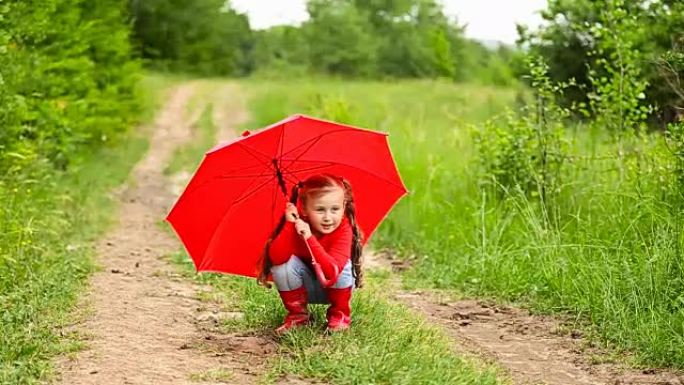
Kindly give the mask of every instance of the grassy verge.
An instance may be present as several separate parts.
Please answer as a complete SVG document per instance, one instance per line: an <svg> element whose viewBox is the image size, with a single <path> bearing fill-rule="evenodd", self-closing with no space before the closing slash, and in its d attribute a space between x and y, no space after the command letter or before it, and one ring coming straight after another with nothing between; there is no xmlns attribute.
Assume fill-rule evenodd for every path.
<svg viewBox="0 0 684 385"><path fill-rule="evenodd" d="M108 193L125 180L131 168L147 149L147 141L141 134L133 133L114 145L83 156L82 160L65 172L58 172L46 165L39 164L10 180L0 178L0 267L0 382L4 384L32 384L52 375L51 358L55 355L79 349L79 344L69 335L61 336L64 327L73 322L75 315L70 312L88 276L93 270L93 242L110 224L114 203ZM170 82L154 75L144 79L144 84L159 93L147 95L145 117L149 119L163 94L161 90Z"/></svg>
<svg viewBox="0 0 684 385"><path fill-rule="evenodd" d="M667 201L668 185L660 177L666 174L667 163L657 159L668 155L657 134L627 144L634 157L621 162L616 158L617 144L607 135L576 128L568 136L570 151L577 159L568 161L562 175L563 185L545 211L535 198L512 193L502 199L480 184L479 165L470 128L496 116L517 99L512 90L424 81L388 83L370 82L344 82L322 79L247 84L255 96L250 104L254 128L300 112L390 132L390 142L401 173L411 194L396 206L373 240L374 246L391 248L414 265L403 277L407 286L455 289L465 294L495 297L505 301L517 301L541 312L567 313L588 331L613 348L632 351L640 363L684 368L684 277L682 215ZM583 160L594 155L600 160Z"/></svg>

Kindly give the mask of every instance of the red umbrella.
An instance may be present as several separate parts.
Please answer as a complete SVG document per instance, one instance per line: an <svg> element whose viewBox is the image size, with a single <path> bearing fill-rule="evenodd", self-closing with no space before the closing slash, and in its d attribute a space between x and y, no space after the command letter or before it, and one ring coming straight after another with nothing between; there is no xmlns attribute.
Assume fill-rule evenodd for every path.
<svg viewBox="0 0 684 385"><path fill-rule="evenodd" d="M254 133L245 132L242 137L208 151L195 174L167 217L170 223L184 244L198 271L213 271L255 277L256 265L266 241L281 217L292 186L314 174L328 173L345 177L352 185L356 207L357 221L367 241L396 202L407 192L398 173L388 145L387 134L300 115L295 115Z"/></svg>

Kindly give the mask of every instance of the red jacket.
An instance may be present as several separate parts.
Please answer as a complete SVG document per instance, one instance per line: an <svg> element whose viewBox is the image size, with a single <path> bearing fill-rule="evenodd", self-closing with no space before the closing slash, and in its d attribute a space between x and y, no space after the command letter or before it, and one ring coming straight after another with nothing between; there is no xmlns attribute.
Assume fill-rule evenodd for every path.
<svg viewBox="0 0 684 385"><path fill-rule="evenodd" d="M317 264L320 268L316 272L323 287L332 286L337 280L338 276L346 264L350 260L353 235L351 226L345 216L337 229L331 233L318 236L313 235L305 241L300 235L296 233L294 223L287 221L281 232L271 243L269 253L272 264L277 265L286 263L292 255L296 255L303 261L312 264L315 269Z"/></svg>

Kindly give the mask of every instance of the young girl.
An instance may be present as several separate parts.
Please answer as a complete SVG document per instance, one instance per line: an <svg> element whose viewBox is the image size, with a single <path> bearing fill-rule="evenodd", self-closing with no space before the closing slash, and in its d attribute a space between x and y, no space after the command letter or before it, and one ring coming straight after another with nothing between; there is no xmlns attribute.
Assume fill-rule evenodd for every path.
<svg viewBox="0 0 684 385"><path fill-rule="evenodd" d="M350 325L350 305L352 286L361 287L363 277L361 266L362 237L356 222L352 188L346 180L330 174L322 174L310 177L293 188L291 202L287 204L283 217L265 246L259 273L258 280L262 285L270 287L267 281L270 272L288 313L282 325L275 330L280 334L309 322L307 303L319 303L330 304L326 314L328 331L346 330ZM298 196L302 211L300 216L296 205Z"/></svg>

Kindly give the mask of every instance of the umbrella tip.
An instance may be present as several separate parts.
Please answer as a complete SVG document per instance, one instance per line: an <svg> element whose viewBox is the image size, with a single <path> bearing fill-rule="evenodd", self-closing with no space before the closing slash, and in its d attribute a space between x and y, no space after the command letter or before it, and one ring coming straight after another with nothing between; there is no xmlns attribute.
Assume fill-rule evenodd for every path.
<svg viewBox="0 0 684 385"><path fill-rule="evenodd" d="M248 130L246 130L240 135L243 137L249 136L252 133Z"/></svg>

